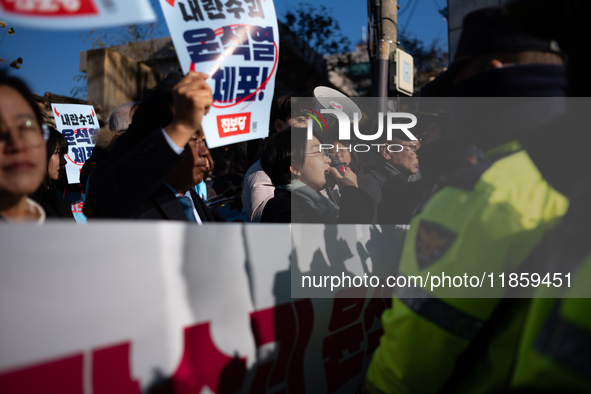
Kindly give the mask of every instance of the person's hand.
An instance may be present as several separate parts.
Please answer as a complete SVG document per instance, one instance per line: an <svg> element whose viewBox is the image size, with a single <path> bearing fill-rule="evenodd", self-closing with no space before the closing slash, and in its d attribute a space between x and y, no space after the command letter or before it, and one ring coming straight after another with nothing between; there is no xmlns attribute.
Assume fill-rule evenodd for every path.
<svg viewBox="0 0 591 394"><path fill-rule="evenodd" d="M337 169L333 167L330 167L330 173L335 179L338 185L341 190L347 186L351 186L358 187L356 174L349 168L346 168L345 175L341 175Z"/></svg>
<svg viewBox="0 0 591 394"><path fill-rule="evenodd" d="M194 72L190 72L180 80L174 87L172 91L173 97L174 112L172 123L164 129L178 147L184 147L191 137L201 126L203 116L208 113L213 101L211 89L206 81L209 75L202 73Z"/></svg>

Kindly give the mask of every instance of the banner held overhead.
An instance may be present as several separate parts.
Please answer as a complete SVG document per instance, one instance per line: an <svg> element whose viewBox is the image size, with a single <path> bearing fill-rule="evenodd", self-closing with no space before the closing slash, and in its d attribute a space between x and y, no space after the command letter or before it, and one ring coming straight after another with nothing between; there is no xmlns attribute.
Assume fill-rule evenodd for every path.
<svg viewBox="0 0 591 394"><path fill-rule="evenodd" d="M273 2L268 0L241 0L206 2L191 0L159 0L161 5L183 72L196 71L209 74L208 82L212 89L214 102L209 114L203 118L203 126L209 147L213 148L249 140L267 137L269 120L279 55L279 32Z"/></svg>

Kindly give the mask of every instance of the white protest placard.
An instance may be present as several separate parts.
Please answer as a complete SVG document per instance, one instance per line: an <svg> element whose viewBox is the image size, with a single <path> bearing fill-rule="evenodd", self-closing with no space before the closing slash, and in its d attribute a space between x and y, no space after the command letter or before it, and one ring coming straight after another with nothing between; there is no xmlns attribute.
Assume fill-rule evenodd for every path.
<svg viewBox="0 0 591 394"><path fill-rule="evenodd" d="M0 0L0 16L7 19L11 23L19 24L27 27L45 29L87 29L101 27L108 27L136 23L147 23L156 21L156 16L148 0Z"/></svg>
<svg viewBox="0 0 591 394"><path fill-rule="evenodd" d="M389 301L382 298L291 298L290 282L294 267L303 274L326 273L344 266L349 272L379 275L399 257L403 230L365 225L296 225L295 230L287 224L212 224L197 226L179 222L102 222L76 227L75 237L63 237L71 232L73 224L62 222L47 223L42 226L0 223L0 373L0 393L62 393L95 394L155 392L160 393L296 393L341 394L358 392L363 383L366 370L382 334L380 318ZM36 239L36 248L27 247L29 239ZM77 258L64 258L64 250ZM380 286L367 292L382 292ZM308 234L317 235L307 242Z"/></svg>
<svg viewBox="0 0 591 394"><path fill-rule="evenodd" d="M63 134L69 144L68 153L66 156L66 171L69 184L80 183L80 172L87 159L92 155L92 151L94 147L93 136L100 127L93 106L89 105L67 104L52 104L52 108L56 124L57 130Z"/></svg>
<svg viewBox="0 0 591 394"><path fill-rule="evenodd" d="M212 89L214 102L209 114L203 118L203 126L209 147L213 148L244 141L267 137L268 127L279 55L279 35L273 0L231 0L227 1L213 0L159 0L182 68L185 74L192 70L209 74L208 83Z"/></svg>

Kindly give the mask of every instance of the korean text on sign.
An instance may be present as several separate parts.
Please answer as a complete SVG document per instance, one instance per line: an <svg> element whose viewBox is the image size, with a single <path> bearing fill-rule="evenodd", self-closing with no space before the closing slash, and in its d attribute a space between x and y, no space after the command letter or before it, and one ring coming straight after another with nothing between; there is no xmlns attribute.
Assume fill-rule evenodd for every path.
<svg viewBox="0 0 591 394"><path fill-rule="evenodd" d="M209 74L208 82L212 88L214 102L212 110L202 121L209 147L216 147L252 139L263 138L268 135L269 118L279 53L279 39L274 7L272 1L252 0L160 0L173 40L179 60L184 72L197 71ZM249 119L238 132L225 125L245 119ZM257 125L266 125L259 129Z"/></svg>
<svg viewBox="0 0 591 394"><path fill-rule="evenodd" d="M88 105L62 104L52 104L53 113L56 123L56 128L63 134L67 141L69 146L66 158L66 171L69 183L79 183L79 175L82 167L86 161L92 154L94 146L94 141L93 137L99 129L99 124L93 107Z"/></svg>

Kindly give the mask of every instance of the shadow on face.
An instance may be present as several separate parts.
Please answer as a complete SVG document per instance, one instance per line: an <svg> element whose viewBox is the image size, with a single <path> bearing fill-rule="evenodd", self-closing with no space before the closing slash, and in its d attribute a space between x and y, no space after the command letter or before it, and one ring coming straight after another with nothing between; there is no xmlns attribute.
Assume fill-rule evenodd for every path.
<svg viewBox="0 0 591 394"><path fill-rule="evenodd" d="M191 138L185 147L181 161L168 176L164 181L176 190L183 193L192 188L196 185L202 182L210 164L210 153L205 141L205 137L202 130L198 130Z"/></svg>

